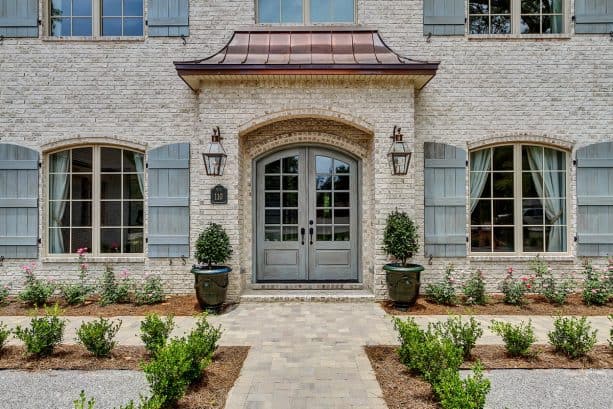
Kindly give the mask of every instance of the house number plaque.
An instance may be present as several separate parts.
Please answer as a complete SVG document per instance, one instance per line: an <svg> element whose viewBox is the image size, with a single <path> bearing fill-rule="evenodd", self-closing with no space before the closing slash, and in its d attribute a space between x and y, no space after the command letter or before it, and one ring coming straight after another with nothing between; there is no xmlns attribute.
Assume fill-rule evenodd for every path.
<svg viewBox="0 0 613 409"><path fill-rule="evenodd" d="M211 204L227 204L227 188L221 185L218 185L211 189Z"/></svg>

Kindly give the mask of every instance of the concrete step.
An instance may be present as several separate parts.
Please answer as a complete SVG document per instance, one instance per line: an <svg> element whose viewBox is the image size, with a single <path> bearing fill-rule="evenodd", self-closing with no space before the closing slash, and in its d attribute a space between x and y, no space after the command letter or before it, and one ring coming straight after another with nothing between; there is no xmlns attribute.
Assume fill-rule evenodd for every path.
<svg viewBox="0 0 613 409"><path fill-rule="evenodd" d="M261 290L247 289L241 296L240 301L243 303L255 303L292 302L328 302L332 303L341 302L363 302L365 303L374 302L375 299L373 294L366 290L285 290Z"/></svg>

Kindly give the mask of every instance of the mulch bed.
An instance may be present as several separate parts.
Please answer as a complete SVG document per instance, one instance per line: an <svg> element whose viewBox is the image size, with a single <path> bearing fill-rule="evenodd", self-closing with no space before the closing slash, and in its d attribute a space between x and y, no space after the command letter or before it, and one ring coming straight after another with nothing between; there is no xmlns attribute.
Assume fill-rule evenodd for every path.
<svg viewBox="0 0 613 409"><path fill-rule="evenodd" d="M107 370L111 369L120 370L140 370L140 362L147 359L148 355L143 347L119 346L114 349L110 358L95 358L80 346L76 345L60 345L50 357L38 359L26 357L22 346L11 346L3 348L0 352L0 370L9 369L30 370L34 371L45 370ZM201 380L190 387L186 395L175 407L182 409L220 409L224 407L228 393L238 377L244 361L249 351L249 347L235 346L224 346L218 348L211 363L207 368Z"/></svg>
<svg viewBox="0 0 613 409"><path fill-rule="evenodd" d="M395 309L391 301L385 301L380 303L382 307L388 314L397 315L445 315L449 314L460 315L559 315L594 316L601 316L613 314L613 302L603 306L588 306L583 304L581 294L572 294L568 299L566 304L562 306L558 306L548 303L545 298L539 295L530 295L526 297L527 303L523 306L514 306L503 303L501 295L497 294L489 297L487 304L483 306L477 305L471 306L461 305L453 306L439 305L426 301L424 297L419 297L415 305L411 307L406 311Z"/></svg>
<svg viewBox="0 0 613 409"><path fill-rule="evenodd" d="M53 305L57 300L63 311L62 315L69 316L90 316L103 317L126 316L141 316L151 313L156 313L160 315L191 316L202 312L195 295L181 295L168 297L166 301L159 304L138 306L133 304L114 304L106 306L101 306L94 300L87 301L84 305L70 306L66 304L60 299L50 301L48 305ZM24 316L29 314L33 308L17 300L13 299L7 306L0 306L0 316ZM225 313L235 308L237 304L227 304L217 313Z"/></svg>
<svg viewBox="0 0 613 409"><path fill-rule="evenodd" d="M366 346L365 350L381 387L384 397L389 409L435 409L440 407L437 403L429 383L414 375L399 360L396 350L399 346ZM492 345L478 345L473 349L471 360L464 363L461 368L469 368L478 359L483 363L486 369L580 369L588 368L605 369L613 369L613 355L608 346L599 345L585 358L574 360L569 359L561 355L555 354L550 346L542 345L534 346L540 352L535 358L511 358L506 355L504 346Z"/></svg>

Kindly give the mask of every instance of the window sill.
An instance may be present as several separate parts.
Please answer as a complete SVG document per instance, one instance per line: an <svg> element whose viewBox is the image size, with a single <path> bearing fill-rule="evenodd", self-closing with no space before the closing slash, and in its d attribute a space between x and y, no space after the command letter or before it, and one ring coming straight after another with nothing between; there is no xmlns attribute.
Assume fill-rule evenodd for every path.
<svg viewBox="0 0 613 409"><path fill-rule="evenodd" d="M90 263L144 263L147 257L143 256L90 256L86 255L83 262ZM75 263L79 261L78 256L76 255L64 255L62 256L50 256L42 257L41 260L44 263Z"/></svg>
<svg viewBox="0 0 613 409"><path fill-rule="evenodd" d="M562 34L496 34L489 34L479 35L471 34L465 36L469 41L488 40L514 41L519 40L567 40L571 38L570 33L566 33Z"/></svg>
<svg viewBox="0 0 613 409"><path fill-rule="evenodd" d="M46 36L42 36L41 39L42 41L53 42L112 42L116 41L127 42L144 42L145 38L144 36L68 36L64 37Z"/></svg>
<svg viewBox="0 0 613 409"><path fill-rule="evenodd" d="M479 262L526 262L534 260L537 254L531 255L476 255L472 254L468 256L470 261ZM557 254L555 255L539 254L539 258L545 261L556 262L574 262L577 258L573 256L568 254Z"/></svg>

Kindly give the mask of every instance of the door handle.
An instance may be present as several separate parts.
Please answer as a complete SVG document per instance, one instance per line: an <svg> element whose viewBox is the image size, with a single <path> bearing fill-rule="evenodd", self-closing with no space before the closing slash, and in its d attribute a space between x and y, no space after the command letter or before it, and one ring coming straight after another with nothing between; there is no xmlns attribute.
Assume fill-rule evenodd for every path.
<svg viewBox="0 0 613 409"><path fill-rule="evenodd" d="M300 229L301 237L301 244L303 245L305 244L304 239L305 233L305 229L304 227Z"/></svg>
<svg viewBox="0 0 613 409"><path fill-rule="evenodd" d="M314 244L313 243L313 227L310 227L309 229L310 241L310 245Z"/></svg>

